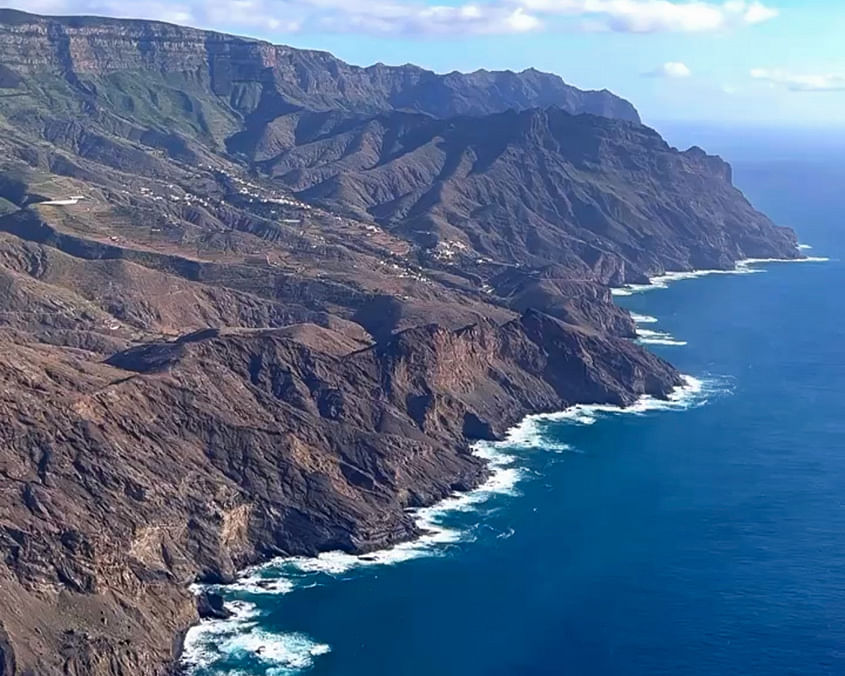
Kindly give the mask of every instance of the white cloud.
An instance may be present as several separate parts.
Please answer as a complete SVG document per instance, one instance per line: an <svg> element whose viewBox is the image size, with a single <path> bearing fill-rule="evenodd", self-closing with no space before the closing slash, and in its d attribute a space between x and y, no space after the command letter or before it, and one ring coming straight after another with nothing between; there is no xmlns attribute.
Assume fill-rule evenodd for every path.
<svg viewBox="0 0 845 676"><path fill-rule="evenodd" d="M667 0L517 0L528 9L537 13L579 16L585 19L585 26L592 30L607 30L636 33L671 32L701 32L716 31L765 22L779 15L778 10L768 7L758 0L727 0L721 3L698 0L680 2Z"/></svg>
<svg viewBox="0 0 845 676"><path fill-rule="evenodd" d="M481 0L454 5L434 4L421 0L186 0L170 4L165 1L149 2L142 0L27 0L19 4L23 10L55 14L88 14L161 20L229 31L242 27L261 27L263 33L282 32L321 31L414 36L447 36L524 33L543 28L543 22L518 2L507 0Z"/></svg>
<svg viewBox="0 0 845 676"><path fill-rule="evenodd" d="M779 69L756 68L751 70L750 74L752 78L768 82L773 85L783 86L792 91L804 92L815 91L845 91L845 74L799 74Z"/></svg>
<svg viewBox="0 0 845 676"><path fill-rule="evenodd" d="M227 30L243 27L261 27L264 34L276 32L323 31L418 37L525 33L540 30L598 30L640 33L717 31L760 23L774 18L779 12L757 0L467 0L458 4L440 4L446 0L183 0L177 2L133 0L21 0L24 9L54 13L92 14L159 19Z"/></svg>
<svg viewBox="0 0 845 676"><path fill-rule="evenodd" d="M759 2L753 2L746 11L743 17L744 21L749 24L763 23L779 16L779 11L776 9L768 7Z"/></svg>
<svg viewBox="0 0 845 676"><path fill-rule="evenodd" d="M28 0L18 4L19 8L29 12L55 15L66 14L89 14L131 18L147 18L176 23L188 23L194 18L193 6L190 0L183 0L179 2L131 0Z"/></svg>
<svg viewBox="0 0 845 676"><path fill-rule="evenodd" d="M540 29L543 25L542 21L522 7L495 3L473 3L458 5L434 5L415 3L379 3L337 2L334 7L328 7L332 0L300 0L296 3L306 12L306 24L325 30L340 32L358 32L389 35L394 34L412 36L440 36L524 33Z"/></svg>
<svg viewBox="0 0 845 676"><path fill-rule="evenodd" d="M645 73L646 76L651 77L674 79L678 79L689 78L692 74L691 69L685 64L681 62L667 62L651 71Z"/></svg>

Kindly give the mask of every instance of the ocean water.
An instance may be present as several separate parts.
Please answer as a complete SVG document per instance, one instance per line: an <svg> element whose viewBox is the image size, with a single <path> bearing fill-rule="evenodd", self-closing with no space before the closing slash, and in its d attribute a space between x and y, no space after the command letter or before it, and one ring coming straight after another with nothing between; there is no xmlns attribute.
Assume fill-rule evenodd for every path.
<svg viewBox="0 0 845 676"><path fill-rule="evenodd" d="M797 228L813 256L829 256L829 262L749 265L741 274L679 279L617 298L638 317L642 341L692 377L671 403L645 401L627 413L596 407L528 419L501 445L479 447L497 467L492 481L480 490L417 515L432 533L421 541L361 559L341 554L282 561L248 572L239 585L225 592L236 618L202 625L189 634L186 656L196 675L444 676L553 675L845 675L845 268L840 260L845 246L845 199L833 188L817 200L819 185L802 172L738 165L737 182L772 216Z"/></svg>

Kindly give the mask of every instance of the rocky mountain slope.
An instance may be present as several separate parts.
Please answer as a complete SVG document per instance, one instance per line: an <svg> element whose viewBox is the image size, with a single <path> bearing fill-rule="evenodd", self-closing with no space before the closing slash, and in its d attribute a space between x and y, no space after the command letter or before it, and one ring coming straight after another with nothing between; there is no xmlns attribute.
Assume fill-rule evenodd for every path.
<svg viewBox="0 0 845 676"><path fill-rule="evenodd" d="M644 279L658 269L723 268L746 256L775 257L794 254L794 237L752 208L731 183L730 166L696 148L681 153L669 147L656 132L646 127L594 116L572 116L557 108L496 114L479 118L463 116L446 120L396 113L358 120L343 114L299 114L286 117L285 135L278 121L258 139L238 134L231 143L246 151L261 170L287 184L300 197L371 219L426 247L453 247L461 258L485 258L509 264L540 266L564 262L568 277L617 284Z"/></svg>
<svg viewBox="0 0 845 676"><path fill-rule="evenodd" d="M798 257L795 234L774 225L733 188L728 165L696 148L680 153L640 123L631 105L605 92L581 92L537 71L436 75L412 66L356 68L324 54L158 23L88 18L53 19L0 9L0 455L0 674L172 674L182 634L198 617L191 581L230 579L238 567L273 555L339 548L360 553L415 535L406 508L430 503L484 479L485 467L468 451L473 440L496 437L526 413L555 410L577 402L631 403L640 395L664 396L681 381L673 368L635 344L632 319L612 302L610 288L668 270L729 266L742 257Z"/></svg>
<svg viewBox="0 0 845 676"><path fill-rule="evenodd" d="M166 674L173 657L174 640L196 617L195 602L186 588L192 580L229 580L238 567L274 555L336 549L367 552L416 533L406 507L427 504L478 483L486 469L468 450L466 439L495 436L528 411L559 409L581 400L631 403L641 393L663 396L680 381L672 368L624 339L600 337L532 311L501 326L487 322L453 332L433 325L407 330L384 342L350 353L343 337L310 324L290 331L211 330L120 351L101 363L76 350L60 350L35 343L9 342L0 361L0 412L4 420L0 469L6 489L0 499L0 545L4 553L0 615L11 642L0 651L37 674Z"/></svg>

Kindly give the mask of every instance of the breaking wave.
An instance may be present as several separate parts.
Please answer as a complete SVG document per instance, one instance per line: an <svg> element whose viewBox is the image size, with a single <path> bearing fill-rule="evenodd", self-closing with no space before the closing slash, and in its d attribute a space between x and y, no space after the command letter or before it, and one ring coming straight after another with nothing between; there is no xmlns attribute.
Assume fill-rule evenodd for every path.
<svg viewBox="0 0 845 676"><path fill-rule="evenodd" d="M229 674L244 673L255 674L262 673L266 676L286 676L295 674L312 666L316 657L330 652L329 645L317 643L301 633L271 633L260 628L260 612L255 604L244 601L236 600L225 604L233 616L226 620L205 621L190 630L185 639L182 660L196 673L220 674L223 669Z"/></svg>
<svg viewBox="0 0 845 676"><path fill-rule="evenodd" d="M830 257L821 257L817 256L813 257L808 256L803 258L797 259L758 258L752 258L746 259L737 263L737 266L744 266L746 267L758 264L771 263L821 263L830 262ZM811 245L803 245L808 247Z"/></svg>
<svg viewBox="0 0 845 676"><path fill-rule="evenodd" d="M658 319L654 317L647 315L643 315L635 313L631 313L631 317L636 324L651 324L658 323Z"/></svg>
<svg viewBox="0 0 845 676"><path fill-rule="evenodd" d="M644 329L637 329L638 342L644 344L653 345L676 346L687 346L687 342L674 338L671 334L663 332Z"/></svg>
<svg viewBox="0 0 845 676"><path fill-rule="evenodd" d="M637 341L642 344L652 345L675 346L687 346L687 342L674 338L671 334L641 327L642 323L650 325L658 322L657 318L646 315L631 313L631 316L637 326Z"/></svg>
<svg viewBox="0 0 845 676"><path fill-rule="evenodd" d="M827 262L831 259L824 257L807 257L798 259L751 258L738 261L733 269L720 269L668 272L651 278L647 284L631 284L611 289L611 293L615 296L628 296L638 293L659 289L664 289L674 282L714 275L731 275L764 273L765 269L754 267L761 264L778 263L818 263ZM802 245L798 248L810 248L810 245Z"/></svg>
<svg viewBox="0 0 845 676"><path fill-rule="evenodd" d="M711 270L702 270L683 272L670 272L650 278L649 284L632 284L610 290L614 296L628 296L638 293L660 289L665 289L674 282L714 275L726 275L751 274L763 272L763 270L751 267L743 261L737 264L736 268L728 270L715 269Z"/></svg>

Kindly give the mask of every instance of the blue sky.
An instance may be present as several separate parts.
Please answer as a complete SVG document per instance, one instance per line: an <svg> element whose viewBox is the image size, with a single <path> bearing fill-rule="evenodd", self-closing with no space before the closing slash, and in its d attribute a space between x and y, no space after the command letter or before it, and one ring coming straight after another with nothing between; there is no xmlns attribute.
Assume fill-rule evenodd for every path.
<svg viewBox="0 0 845 676"><path fill-rule="evenodd" d="M260 37L287 44L327 50L352 63L365 65L379 61L392 64L412 62L439 71L534 67L559 74L569 82L583 88L608 88L633 101L647 122L686 121L774 127L789 126L816 128L845 127L845 2L841 0L435 0L150 0L28 0L16 3L19 8L44 13L87 13L161 19Z"/></svg>

